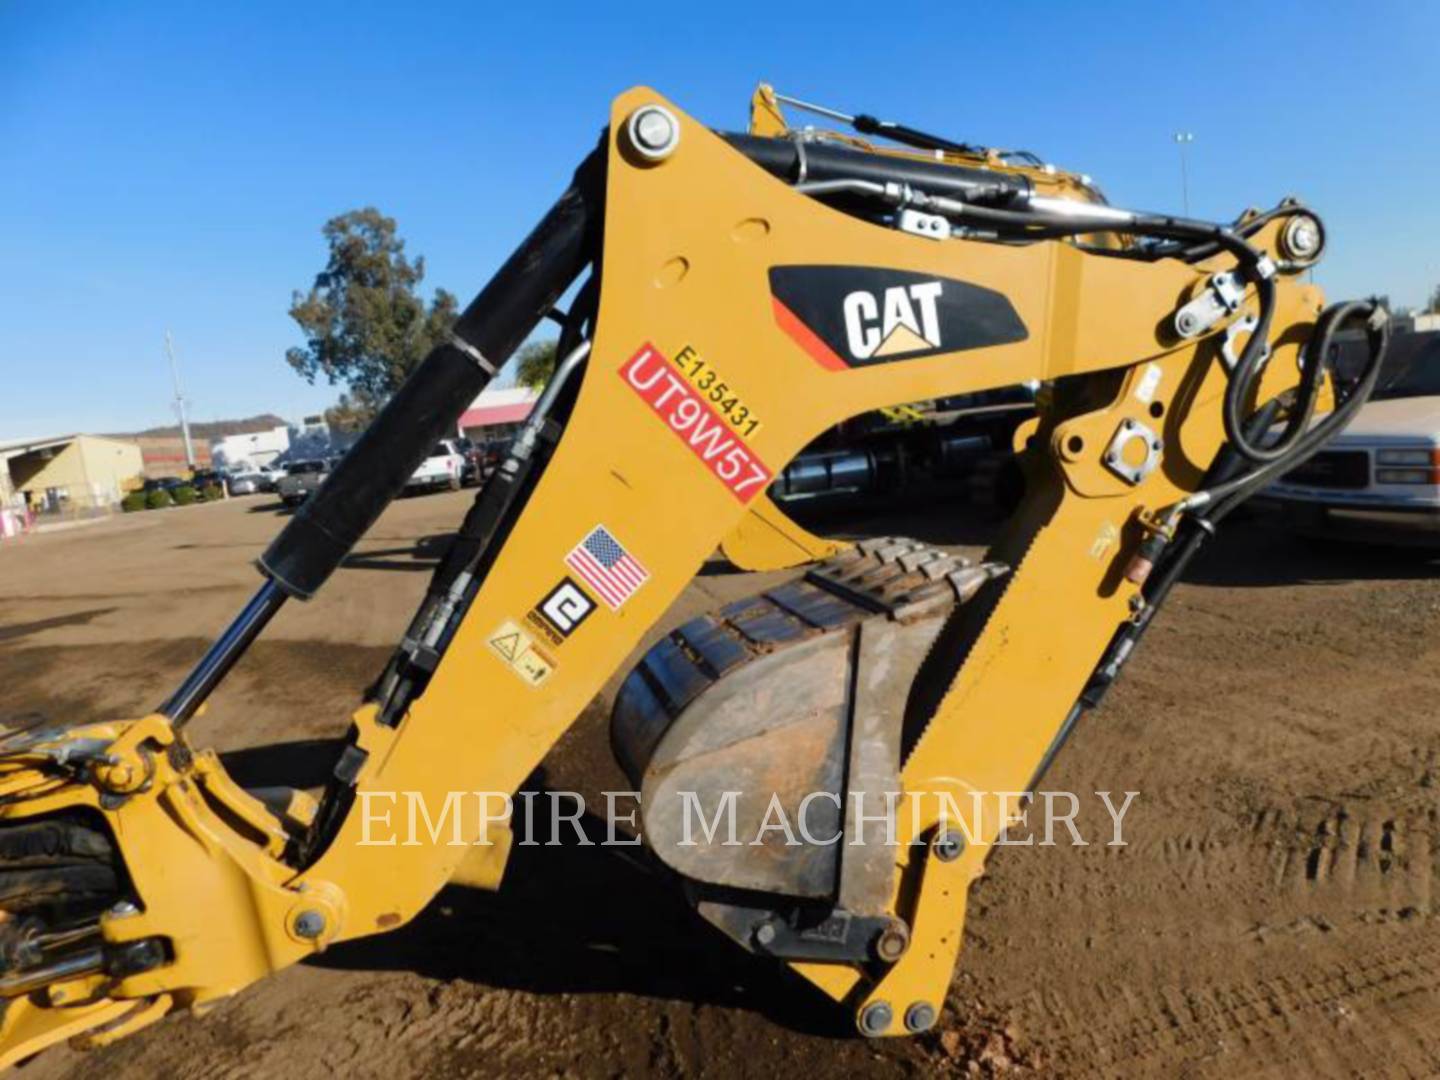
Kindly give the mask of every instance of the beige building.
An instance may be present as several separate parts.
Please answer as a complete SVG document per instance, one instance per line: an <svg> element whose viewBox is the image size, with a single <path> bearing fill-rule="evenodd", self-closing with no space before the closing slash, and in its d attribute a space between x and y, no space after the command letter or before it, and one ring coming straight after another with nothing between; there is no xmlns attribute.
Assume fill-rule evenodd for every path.
<svg viewBox="0 0 1440 1080"><path fill-rule="evenodd" d="M0 443L0 500L9 501L24 496L33 508L52 512L97 510L116 505L126 492L139 486L144 468L140 447L133 442L78 434L46 439L12 440Z"/></svg>

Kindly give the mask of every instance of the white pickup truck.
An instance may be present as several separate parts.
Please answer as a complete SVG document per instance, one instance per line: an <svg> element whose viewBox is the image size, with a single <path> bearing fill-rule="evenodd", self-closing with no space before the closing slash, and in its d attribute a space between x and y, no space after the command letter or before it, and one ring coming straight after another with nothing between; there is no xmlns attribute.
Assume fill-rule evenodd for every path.
<svg viewBox="0 0 1440 1080"><path fill-rule="evenodd" d="M405 485L406 493L445 488L456 490L460 489L465 459L457 444L449 440L442 440L436 444Z"/></svg>
<svg viewBox="0 0 1440 1080"><path fill-rule="evenodd" d="M1419 316L1397 327L1376 391L1350 424L1316 455L1267 489L1264 501L1280 508L1290 524L1302 531L1358 539L1410 540L1440 547L1440 316Z"/></svg>

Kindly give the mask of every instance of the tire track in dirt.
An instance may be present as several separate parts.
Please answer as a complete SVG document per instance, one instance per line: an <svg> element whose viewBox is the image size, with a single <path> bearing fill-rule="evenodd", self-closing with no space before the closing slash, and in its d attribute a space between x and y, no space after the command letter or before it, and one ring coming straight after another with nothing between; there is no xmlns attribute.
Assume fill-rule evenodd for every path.
<svg viewBox="0 0 1440 1080"><path fill-rule="evenodd" d="M558 849L519 865L499 896L462 902L446 892L409 928L281 973L196 1018L175 1017L95 1055L52 1050L26 1068L26 1077L494 1076L1061 1075L1430 1075L1440 1071L1440 914L1435 909L1440 701L1440 582L1431 569L1297 546L1241 523L1181 587L1103 709L1086 718L1044 785L1051 790L1141 792L1125 826L1129 846L1000 850L972 893L963 956L935 1034L869 1044L843 1035L845 1019L813 990L711 938L669 894ZM114 604L121 609L81 624L53 624L0 644L0 675L10 707L71 719L135 714L164 696L255 581L243 560L274 533L274 518L239 505L196 516L167 515L164 530L76 533L61 545L32 544L0 567L0 625L26 625ZM222 749L340 733L349 707L383 662L427 575L426 544L469 500L440 496L396 504L358 567L343 569L316 605L289 605L190 733ZM588 711L546 759L556 784L592 795L619 782L608 748L603 703ZM721 574L702 577L667 617L667 625L768 583Z"/></svg>

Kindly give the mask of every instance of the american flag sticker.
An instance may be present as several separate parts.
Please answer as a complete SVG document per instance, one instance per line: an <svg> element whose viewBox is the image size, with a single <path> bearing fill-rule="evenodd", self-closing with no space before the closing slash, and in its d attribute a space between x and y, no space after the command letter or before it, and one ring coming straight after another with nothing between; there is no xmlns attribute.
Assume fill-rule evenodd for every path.
<svg viewBox="0 0 1440 1080"><path fill-rule="evenodd" d="M618 610L649 578L649 572L602 526L596 526L565 558L565 564L593 589L611 610Z"/></svg>

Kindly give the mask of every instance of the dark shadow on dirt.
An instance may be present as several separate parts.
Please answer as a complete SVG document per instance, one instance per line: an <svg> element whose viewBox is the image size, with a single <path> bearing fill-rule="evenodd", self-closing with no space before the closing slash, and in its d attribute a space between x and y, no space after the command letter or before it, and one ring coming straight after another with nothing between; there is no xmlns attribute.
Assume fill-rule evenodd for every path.
<svg viewBox="0 0 1440 1080"><path fill-rule="evenodd" d="M246 513L271 513L277 516L284 516L293 515L296 508L288 506L281 501L268 501L260 504L247 507Z"/></svg>
<svg viewBox="0 0 1440 1080"><path fill-rule="evenodd" d="M347 556L340 564L349 569L389 571L430 571L445 557L454 539L454 534L445 533L421 537L415 544L401 547L365 551Z"/></svg>
<svg viewBox="0 0 1440 1080"><path fill-rule="evenodd" d="M847 1013L776 962L751 955L706 924L685 903L678 888L639 846L604 847L605 822L589 814L580 820L590 844L582 844L571 825L563 824L554 847L546 824L537 826L533 846L515 845L499 892L448 885L414 921L394 932L336 945L309 962L341 970L408 970L431 978L468 980L490 986L539 993L623 993L753 1009L790 1028L812 1034L847 1038L854 1034ZM536 818L548 817L547 800L542 790L535 801Z"/></svg>
<svg viewBox="0 0 1440 1080"><path fill-rule="evenodd" d="M93 609L50 618L0 627L0 642L11 642L45 630L68 626L85 625L97 618L115 611L115 606L101 609Z"/></svg>
<svg viewBox="0 0 1440 1080"><path fill-rule="evenodd" d="M1290 530L1268 515L1255 514L1223 522L1215 539L1200 552L1182 579L1197 586L1252 587L1387 580L1424 580L1440 576L1440 552L1385 542L1382 534L1374 543L1303 535Z"/></svg>

